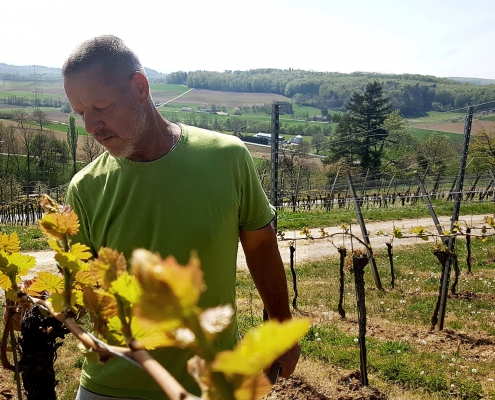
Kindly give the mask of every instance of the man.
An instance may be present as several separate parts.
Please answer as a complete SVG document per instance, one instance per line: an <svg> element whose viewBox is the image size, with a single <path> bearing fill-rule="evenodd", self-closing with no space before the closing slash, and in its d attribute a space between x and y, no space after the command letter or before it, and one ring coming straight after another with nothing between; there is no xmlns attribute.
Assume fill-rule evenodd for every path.
<svg viewBox="0 0 495 400"><path fill-rule="evenodd" d="M145 73L136 55L117 37L107 35L90 39L78 46L65 63L62 71L66 93L74 111L83 119L86 129L107 151L73 178L66 198L79 216L81 228L75 240L87 244L95 255L102 245L121 251L129 259L134 248L145 248L164 257L171 255L184 265L193 251L199 255L207 288L199 301L202 308L231 303L235 308L235 281L237 249L239 238L243 247L249 269L270 318L281 320L291 319L284 268L279 253L275 234L270 224L274 214L259 183L252 160L247 150L237 138L188 126L173 124L163 118L154 105ZM162 399L166 398L151 378L134 366L119 359L112 359L105 365L85 362L78 399L130 398L149 399ZM181 349L157 349L151 354L166 367L188 391L199 394L198 388L186 371L185 363L192 354ZM293 372L301 350L297 346L280 358L281 376L288 377ZM235 320L217 341L219 349L233 348L239 338Z"/></svg>

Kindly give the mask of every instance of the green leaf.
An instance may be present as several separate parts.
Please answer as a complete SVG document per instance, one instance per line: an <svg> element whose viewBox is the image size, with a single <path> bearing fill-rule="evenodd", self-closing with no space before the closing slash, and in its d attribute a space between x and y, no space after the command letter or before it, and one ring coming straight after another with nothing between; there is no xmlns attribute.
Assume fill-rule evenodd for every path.
<svg viewBox="0 0 495 400"><path fill-rule="evenodd" d="M137 279L133 276L127 272L123 272L116 280L112 282L109 291L110 293L132 305L136 303L139 299L141 294L141 290L138 283Z"/></svg>
<svg viewBox="0 0 495 400"><path fill-rule="evenodd" d="M212 364L212 370L222 372L229 374L254 375L259 374L261 370L271 365L275 360L281 356L295 345L301 337L305 335L309 327L309 322L306 320L291 320L286 322L268 321L262 326L247 333L243 341L232 351L225 351L218 354Z"/></svg>
<svg viewBox="0 0 495 400"><path fill-rule="evenodd" d="M69 252L60 252L55 255L55 259L60 265L64 269L71 273L76 273L80 271L85 271L89 270L89 266L84 262L77 257L76 255Z"/></svg>

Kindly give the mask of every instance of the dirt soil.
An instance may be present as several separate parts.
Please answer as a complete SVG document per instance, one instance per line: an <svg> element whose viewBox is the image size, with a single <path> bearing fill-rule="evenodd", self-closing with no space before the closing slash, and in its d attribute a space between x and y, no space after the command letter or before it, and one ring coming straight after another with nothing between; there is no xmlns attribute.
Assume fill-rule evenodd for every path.
<svg viewBox="0 0 495 400"><path fill-rule="evenodd" d="M414 125L414 128L420 129L454 133L463 134L465 125L464 123L455 123L444 122L440 123L427 123ZM472 125L472 132L476 132L483 127L488 130L493 129L495 125L493 121L477 120L473 120Z"/></svg>
<svg viewBox="0 0 495 400"><path fill-rule="evenodd" d="M287 400L299 399L304 400L322 399L353 400L380 400L388 398L377 389L372 387L360 387L359 382L359 371L347 372L331 366L326 367L311 365L311 361L302 359L292 377L288 379L279 378L264 400L272 400L276 399ZM412 325L398 325L381 318L368 318L367 335L383 341L390 340L402 340L419 347L429 346L448 354L458 352L469 358L478 360L495 358L494 343L493 338L480 332L455 332L447 329L440 332ZM337 256L337 251L328 238L320 239L319 229L312 229L311 233L315 239L307 240L296 231L285 233L285 240L278 242L283 261L288 263L290 252L288 248L292 240L296 247L297 261L299 263L325 258L331 255ZM393 225L400 228L405 235L411 227L423 226L433 234L437 231L430 218L419 218L421 219L367 223L372 248L386 248L385 243L391 240ZM343 331L357 334L358 328L357 320L351 317L343 320L337 313L330 312L324 315L316 310L304 316L316 321L327 321L337 326ZM17 399L15 384L12 380L12 373L0 367L0 400ZM37 258L37 271L57 271L52 251L28 252ZM484 225L483 220L484 216L463 216L464 221L463 225L480 227ZM394 239L394 247L411 245L423 241L415 237ZM247 269L244 254L240 247L238 258L238 269ZM440 222L444 229L450 229L449 217L440 217ZM341 233L340 227L332 227L324 229L330 234ZM360 237L358 226L351 226L351 231ZM337 246L343 242L340 235L333 238ZM468 298L474 294L461 292L455 295ZM381 231L390 236L377 236L376 232ZM354 249L359 245L354 240Z"/></svg>

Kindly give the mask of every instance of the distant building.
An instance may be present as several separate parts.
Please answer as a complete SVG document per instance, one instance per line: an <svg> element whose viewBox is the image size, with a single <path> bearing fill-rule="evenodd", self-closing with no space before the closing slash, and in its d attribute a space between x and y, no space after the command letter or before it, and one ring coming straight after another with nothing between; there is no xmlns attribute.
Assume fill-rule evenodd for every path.
<svg viewBox="0 0 495 400"><path fill-rule="evenodd" d="M183 107L182 106L181 111L189 112L192 111L192 108L188 107Z"/></svg>
<svg viewBox="0 0 495 400"><path fill-rule="evenodd" d="M272 135L269 133L261 133L261 132L254 135L253 136L253 137L258 138L265 138L268 142L268 144L271 144L271 139ZM285 140L283 136L279 136L279 142L284 142Z"/></svg>

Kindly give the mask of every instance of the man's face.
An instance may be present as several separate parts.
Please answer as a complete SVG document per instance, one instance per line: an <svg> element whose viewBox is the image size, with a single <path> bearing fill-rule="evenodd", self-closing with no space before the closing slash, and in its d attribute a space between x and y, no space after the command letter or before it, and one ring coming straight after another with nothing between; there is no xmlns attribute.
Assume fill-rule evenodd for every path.
<svg viewBox="0 0 495 400"><path fill-rule="evenodd" d="M146 115L143 106L131 88L131 79L129 79L129 85L127 89L112 83L106 76L99 67L93 67L85 71L73 74L65 78L64 83L66 93L74 111L81 116L87 132L94 136L97 141L107 149L110 154L116 157L124 157L132 159L146 143Z"/></svg>

